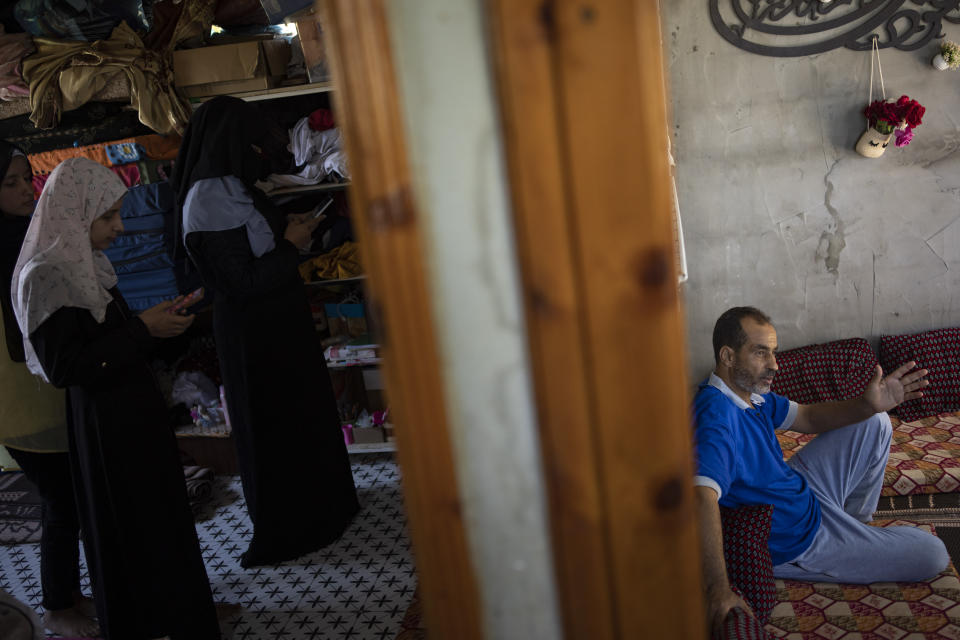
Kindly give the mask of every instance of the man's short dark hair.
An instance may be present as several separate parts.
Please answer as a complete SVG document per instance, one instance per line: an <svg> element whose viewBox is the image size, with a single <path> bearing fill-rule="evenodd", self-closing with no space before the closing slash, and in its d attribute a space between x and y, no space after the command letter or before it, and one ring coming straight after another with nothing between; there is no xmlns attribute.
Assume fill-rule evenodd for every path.
<svg viewBox="0 0 960 640"><path fill-rule="evenodd" d="M742 318L750 318L762 325L772 325L770 317L761 311L753 307L734 307L724 312L716 322L713 332L713 345L716 364L720 363L720 351L723 346L728 346L737 351L747 342L747 336L742 327Z"/></svg>

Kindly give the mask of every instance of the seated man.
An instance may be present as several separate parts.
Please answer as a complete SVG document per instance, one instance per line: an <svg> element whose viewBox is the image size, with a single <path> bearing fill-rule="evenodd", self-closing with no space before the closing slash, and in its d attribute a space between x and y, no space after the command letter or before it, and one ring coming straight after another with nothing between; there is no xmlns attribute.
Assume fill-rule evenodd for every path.
<svg viewBox="0 0 960 640"><path fill-rule="evenodd" d="M879 365L861 398L802 406L770 391L776 368L777 334L767 315L752 307L740 307L727 310L717 321L713 335L716 369L700 387L694 402L697 468L695 480L708 611L712 625L721 623L730 609L738 606L749 612L749 607L730 589L725 566L718 504L733 508L745 505L770 504L774 506L769 544L775 577L799 580L857 583L927 580L946 567L950 559L941 540L919 529L907 526L878 528L867 525L878 502L893 430L886 411L902 402L921 396L927 370L914 370L916 363L910 361L885 377ZM789 429L800 432L821 434L785 463L774 429Z"/></svg>

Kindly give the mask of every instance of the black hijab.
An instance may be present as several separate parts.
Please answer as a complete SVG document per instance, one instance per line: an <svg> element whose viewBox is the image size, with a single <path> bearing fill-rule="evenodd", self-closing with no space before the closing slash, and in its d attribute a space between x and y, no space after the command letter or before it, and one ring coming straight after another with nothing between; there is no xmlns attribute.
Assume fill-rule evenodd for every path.
<svg viewBox="0 0 960 640"><path fill-rule="evenodd" d="M255 105L231 96L219 96L202 104L193 114L186 129L170 178L176 197L177 206L175 239L178 246L181 242L182 207L193 184L204 179L231 176L239 178L247 188L257 209L264 214L272 214L276 209L267 196L255 186L255 182L266 177L272 170L270 157L275 147L268 121ZM273 215L266 218L272 223Z"/></svg>
<svg viewBox="0 0 960 640"><path fill-rule="evenodd" d="M182 206L190 189L195 182L204 179L231 176L239 177L247 187L252 187L256 181L267 175L270 166L261 150L268 133L264 119L255 106L233 96L219 96L202 104L193 114L186 129L170 179L176 195L178 205Z"/></svg>
<svg viewBox="0 0 960 640"><path fill-rule="evenodd" d="M12 308L11 289L12 277L25 235L30 223L30 217L10 215L0 210L0 284L3 288L0 303L5 332L7 350L11 359L15 362L24 362L25 358L22 335ZM4 179L14 157L19 154L26 155L21 149L5 141L0 140L0 180Z"/></svg>

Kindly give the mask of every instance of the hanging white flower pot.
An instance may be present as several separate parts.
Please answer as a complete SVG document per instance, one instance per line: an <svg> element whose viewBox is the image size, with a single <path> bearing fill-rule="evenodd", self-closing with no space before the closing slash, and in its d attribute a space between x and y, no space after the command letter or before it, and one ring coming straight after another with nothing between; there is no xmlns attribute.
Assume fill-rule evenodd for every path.
<svg viewBox="0 0 960 640"><path fill-rule="evenodd" d="M943 54L937 53L932 60L932 64L936 69L941 70L945 70L949 68L949 65L942 55Z"/></svg>
<svg viewBox="0 0 960 640"><path fill-rule="evenodd" d="M890 141L892 134L882 134L872 126L868 117L866 130L860 137L854 149L861 155L868 158L877 158L883 154ZM874 67L878 68L880 81L881 95L885 101L886 96L879 56L878 36L873 36L872 41L870 83L867 102L868 108L873 101Z"/></svg>
<svg viewBox="0 0 960 640"><path fill-rule="evenodd" d="M882 155L889 144L892 134L883 134L873 127L869 127L861 136L856 145L856 151L864 157L873 158L877 158Z"/></svg>

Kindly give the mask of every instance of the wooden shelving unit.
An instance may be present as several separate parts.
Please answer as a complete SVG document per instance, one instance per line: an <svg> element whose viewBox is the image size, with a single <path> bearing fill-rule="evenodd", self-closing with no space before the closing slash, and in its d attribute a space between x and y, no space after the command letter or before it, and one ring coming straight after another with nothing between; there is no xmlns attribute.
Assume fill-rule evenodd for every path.
<svg viewBox="0 0 960 640"><path fill-rule="evenodd" d="M323 82L274 88L265 90L231 94L246 101L263 101L296 96L330 92L335 89L331 82ZM350 181L340 183L322 183L309 185L282 187L266 193L267 197L274 198L291 195L301 195L318 192L343 190L350 187ZM394 442L352 444L347 446L349 454L390 453L397 451ZM366 279L365 274L355 277L336 280L323 280L306 283L309 287L343 286L357 283ZM345 364L327 364L327 368L335 370L357 367L377 367L381 359L376 360ZM195 107L214 96L192 99L191 102Z"/></svg>

